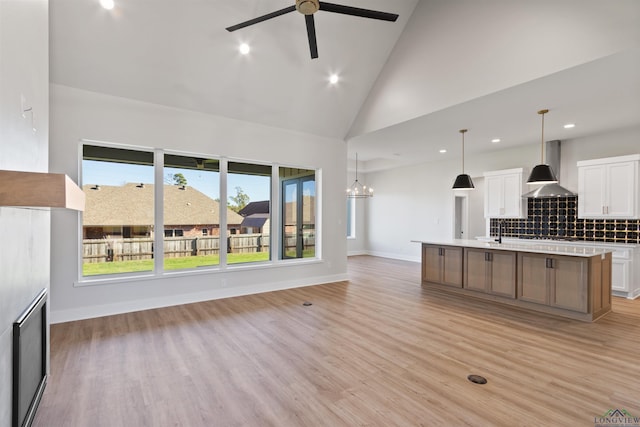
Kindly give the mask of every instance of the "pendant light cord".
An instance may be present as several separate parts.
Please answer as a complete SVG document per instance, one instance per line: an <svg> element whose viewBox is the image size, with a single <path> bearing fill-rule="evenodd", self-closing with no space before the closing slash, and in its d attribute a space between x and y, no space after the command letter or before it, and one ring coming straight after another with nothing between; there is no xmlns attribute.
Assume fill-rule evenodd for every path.
<svg viewBox="0 0 640 427"><path fill-rule="evenodd" d="M465 145L464 144L464 135L467 131L467 129L462 129L459 131L462 135L462 173L464 174L465 167L464 160Z"/></svg>
<svg viewBox="0 0 640 427"><path fill-rule="evenodd" d="M538 114L542 115L542 123L541 142L541 164L545 164L544 153L544 115L550 110L546 109L545 109L543 110L538 111Z"/></svg>
<svg viewBox="0 0 640 427"><path fill-rule="evenodd" d="M358 182L358 155L356 152L356 157L355 174L355 181Z"/></svg>

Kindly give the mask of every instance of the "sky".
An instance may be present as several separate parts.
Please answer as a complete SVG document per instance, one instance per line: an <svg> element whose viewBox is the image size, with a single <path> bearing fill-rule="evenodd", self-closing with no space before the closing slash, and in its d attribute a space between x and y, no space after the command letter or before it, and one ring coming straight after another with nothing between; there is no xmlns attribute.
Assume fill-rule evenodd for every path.
<svg viewBox="0 0 640 427"><path fill-rule="evenodd" d="M147 165L134 165L130 164L84 160L82 164L83 185L92 184L119 186L129 183L140 183L153 184L153 166ZM170 179L170 174L182 173L187 180L187 184L213 199L219 198L219 185L218 172L200 170L165 168L165 183L174 183ZM228 174L228 196L236 196L236 187L240 187L250 197L250 201L270 200L270 177L233 174Z"/></svg>

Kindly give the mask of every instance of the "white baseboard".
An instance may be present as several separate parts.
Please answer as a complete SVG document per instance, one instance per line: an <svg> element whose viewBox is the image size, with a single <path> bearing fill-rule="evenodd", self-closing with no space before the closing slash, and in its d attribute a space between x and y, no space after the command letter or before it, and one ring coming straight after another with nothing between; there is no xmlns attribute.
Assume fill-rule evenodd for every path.
<svg viewBox="0 0 640 427"><path fill-rule="evenodd" d="M367 251L368 255L380 257L400 260L420 263L422 259L418 256L407 256L407 255L375 251Z"/></svg>
<svg viewBox="0 0 640 427"><path fill-rule="evenodd" d="M183 294L177 294L155 298L131 301L114 304L93 305L75 309L50 311L50 320L51 324L94 318L132 312L206 301L273 291L324 284L348 280L348 274L337 274L339 275L322 276L285 281L232 288L220 288L202 292Z"/></svg>
<svg viewBox="0 0 640 427"><path fill-rule="evenodd" d="M349 251L347 252L347 256L356 256L365 255L369 255L367 251L363 250L357 250L355 251Z"/></svg>

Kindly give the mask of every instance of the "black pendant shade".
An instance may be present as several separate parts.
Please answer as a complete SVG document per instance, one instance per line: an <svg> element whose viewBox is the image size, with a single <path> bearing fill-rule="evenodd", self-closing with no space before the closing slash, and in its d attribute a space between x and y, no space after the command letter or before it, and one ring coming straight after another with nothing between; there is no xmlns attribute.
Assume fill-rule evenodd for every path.
<svg viewBox="0 0 640 427"><path fill-rule="evenodd" d="M544 163L544 115L550 110L544 109L537 112L541 117L542 122L541 143L541 164L535 166L532 171L527 181L527 184L546 184L557 183L558 180L550 166Z"/></svg>
<svg viewBox="0 0 640 427"><path fill-rule="evenodd" d="M452 188L455 190L460 189L460 190L465 189L473 189L475 188L471 178L468 174L461 174L456 177L456 178Z"/></svg>
<svg viewBox="0 0 640 427"><path fill-rule="evenodd" d="M462 129L459 131L462 135L462 174L458 175L455 180L454 184L452 188L454 190L469 190L475 188L471 178L469 175L464 173L464 135L467 131L467 129Z"/></svg>
<svg viewBox="0 0 640 427"><path fill-rule="evenodd" d="M553 171L549 165L545 164L539 164L534 167L527 181L528 184L544 184L557 183L558 181Z"/></svg>

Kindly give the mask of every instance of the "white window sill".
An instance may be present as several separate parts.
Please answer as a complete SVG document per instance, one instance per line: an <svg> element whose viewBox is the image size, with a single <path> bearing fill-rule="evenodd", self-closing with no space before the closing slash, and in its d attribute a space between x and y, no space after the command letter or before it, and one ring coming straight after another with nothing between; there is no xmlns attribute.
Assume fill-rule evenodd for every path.
<svg viewBox="0 0 640 427"><path fill-rule="evenodd" d="M224 267L218 266L203 267L195 269L171 271L164 271L157 273L153 272L125 273L109 275L93 276L86 277L74 282L73 286L78 287L108 285L166 279L180 277L187 277L199 275L206 275L233 272L249 271L261 269L269 269L305 265L324 263L325 261L319 258L304 258L302 259L293 259L264 262L229 264Z"/></svg>

